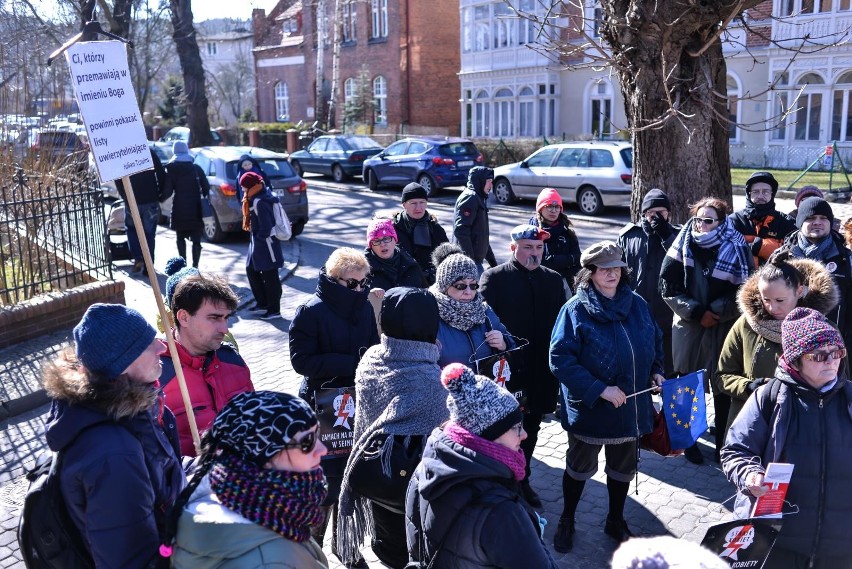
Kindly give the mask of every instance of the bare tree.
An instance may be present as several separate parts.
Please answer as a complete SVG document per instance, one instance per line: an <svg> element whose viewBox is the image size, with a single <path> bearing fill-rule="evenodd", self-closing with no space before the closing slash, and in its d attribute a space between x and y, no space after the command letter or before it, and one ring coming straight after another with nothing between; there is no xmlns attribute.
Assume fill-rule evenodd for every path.
<svg viewBox="0 0 852 569"><path fill-rule="evenodd" d="M207 71L211 87L211 103L220 107L224 106L235 119L239 120L246 108L250 108L255 99L254 95L255 91L253 76L253 62L251 58L251 54L240 51L234 60L218 65L214 68Z"/></svg>
<svg viewBox="0 0 852 569"><path fill-rule="evenodd" d="M196 146L205 146L213 143L207 111L208 101L206 94L205 75L193 23L191 0L169 0L170 4L174 39L183 74L187 114L187 125L190 129L192 144Z"/></svg>

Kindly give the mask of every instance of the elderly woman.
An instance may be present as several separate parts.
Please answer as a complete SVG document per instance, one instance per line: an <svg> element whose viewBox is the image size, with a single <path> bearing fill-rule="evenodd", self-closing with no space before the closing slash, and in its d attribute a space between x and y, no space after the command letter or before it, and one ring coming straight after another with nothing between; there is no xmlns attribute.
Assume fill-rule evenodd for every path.
<svg viewBox="0 0 852 569"><path fill-rule="evenodd" d="M438 266L436 273L436 283L429 288L429 292L434 295L437 301L440 318L438 337L441 353L438 363L441 367L454 362L470 365L476 361L490 356L495 352L503 351L514 344L507 331L491 308L487 306L479 291L477 266L471 258L461 253L452 253L443 259Z"/></svg>
<svg viewBox="0 0 852 569"><path fill-rule="evenodd" d="M848 532L849 514L852 509L852 456L848 451L852 435L852 384L837 373L846 351L841 334L823 315L812 309L799 307L789 313L781 324L782 354L773 379L750 397L732 425L721 453L723 471L739 491L734 514L747 518L755 499L767 491L762 481L768 464L781 462L793 464L794 468L785 500L798 507L798 513L784 518L780 534L766 562L766 567L790 568L809 567L820 569L852 567L852 543Z"/></svg>
<svg viewBox="0 0 852 569"><path fill-rule="evenodd" d="M682 375L706 368L705 382L711 383L714 403L716 438L716 459L724 439L724 432L731 402L730 396L722 392L715 381L716 368L724 340L739 314L736 299L737 288L747 280L753 269L753 258L748 244L727 218L728 204L717 198L703 198L691 207L692 217L683 227L664 258L660 275L660 294L673 312L672 337L673 366L676 373ZM704 460L697 444L686 451L686 458L697 465Z"/></svg>
<svg viewBox="0 0 852 569"><path fill-rule="evenodd" d="M332 253L320 273L315 295L298 308L289 329L289 340L291 363L295 372L305 376L298 394L313 405L315 390L325 387L354 387L355 372L362 354L371 346L379 343L375 317L367 299L370 284L368 263L363 253L352 248L339 248ZM335 458L325 461L324 468L330 486L329 495L324 506L328 516L324 524L315 528L315 537L321 540L325 532L328 519L336 519L336 513L331 511L338 498L345 460ZM332 548L336 553L336 543Z"/></svg>
<svg viewBox="0 0 852 569"><path fill-rule="evenodd" d="M638 438L652 430L653 409L648 388L663 382L663 358L662 335L645 301L631 290L622 249L613 242L603 241L593 245L583 252L580 260L582 268L575 281L576 293L562 308L553 330L550 354L551 369L561 384L563 402L562 426L568 433L568 448L563 476L563 510L554 539L554 548L561 553L572 550L575 530L575 514L586 482L597 472L600 449L605 447L609 509L604 532L621 543L632 536L623 515L629 484L637 471Z"/></svg>
<svg viewBox="0 0 852 569"><path fill-rule="evenodd" d="M199 465L191 482L180 496L172 515L178 518L172 568L216 567L222 569L273 567L279 568L320 569L328 565L320 545L312 538L310 528L322 522L323 516L320 505L328 492L320 461L327 451L319 437L317 417L306 402L292 395L269 391L238 394L219 413L203 441ZM168 541L161 551L169 553L172 544Z"/></svg>
<svg viewBox="0 0 852 569"><path fill-rule="evenodd" d="M519 444L526 438L519 404L512 394L486 377L474 375L473 371L462 364L452 364L443 369L441 379L449 394L447 403L450 413L449 422L433 431L427 441L423 457L408 488L405 511L408 550L412 559L430 567L523 567L551 569L557 566L541 539L542 529L540 518L521 496L519 483L525 476L525 458Z"/></svg>
<svg viewBox="0 0 852 569"><path fill-rule="evenodd" d="M736 322L728 334L719 357L717 382L721 390L732 398L725 433L742 408L751 393L773 376L781 353L781 325L784 318L797 306L812 308L824 314L828 312L838 304L839 294L830 274L823 264L809 259L793 259L787 249L780 249L771 255L766 263L738 290L738 304L743 314Z"/></svg>

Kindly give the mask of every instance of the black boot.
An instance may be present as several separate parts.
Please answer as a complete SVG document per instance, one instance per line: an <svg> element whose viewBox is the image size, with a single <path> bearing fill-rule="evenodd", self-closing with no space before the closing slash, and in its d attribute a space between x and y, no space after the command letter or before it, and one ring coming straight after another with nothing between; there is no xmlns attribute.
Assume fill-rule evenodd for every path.
<svg viewBox="0 0 852 569"><path fill-rule="evenodd" d="M634 536L627 526L626 521L622 519L618 520L613 519L609 516L607 516L604 532L611 537L619 542L623 542Z"/></svg>
<svg viewBox="0 0 852 569"><path fill-rule="evenodd" d="M684 453L685 458L690 462L694 464L699 464L699 465L704 463L704 458L702 453L699 447L697 442L685 450Z"/></svg>
<svg viewBox="0 0 852 569"><path fill-rule="evenodd" d="M571 551L573 547L573 536L575 532L575 522L573 518L560 518L554 538L553 546L556 551L562 553L567 553Z"/></svg>

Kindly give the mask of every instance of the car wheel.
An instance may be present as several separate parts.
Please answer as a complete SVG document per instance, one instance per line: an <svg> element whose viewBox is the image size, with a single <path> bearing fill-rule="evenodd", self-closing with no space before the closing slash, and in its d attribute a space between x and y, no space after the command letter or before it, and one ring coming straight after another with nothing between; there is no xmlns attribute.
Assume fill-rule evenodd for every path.
<svg viewBox="0 0 852 569"><path fill-rule="evenodd" d="M435 182L432 177L425 173L420 175L417 179L417 183L421 185L426 191L427 195L429 198L433 197L438 194L439 188Z"/></svg>
<svg viewBox="0 0 852 569"><path fill-rule="evenodd" d="M212 221L204 223L204 233L207 240L212 243L217 243L223 241L225 234L220 225L215 210L213 212Z"/></svg>
<svg viewBox="0 0 852 569"><path fill-rule="evenodd" d="M291 160L291 165L295 172L299 177L304 177L304 171L299 161L297 160L293 160L292 162Z"/></svg>
<svg viewBox="0 0 852 569"><path fill-rule="evenodd" d="M516 201L516 198L512 190L510 182L505 178L500 178L494 182L493 191L495 199L498 203L505 204L510 204Z"/></svg>
<svg viewBox="0 0 852 569"><path fill-rule="evenodd" d="M373 170L367 170L366 173L367 182L368 186L371 191L377 191L379 186L377 178Z"/></svg>
<svg viewBox="0 0 852 569"><path fill-rule="evenodd" d="M302 220L291 225L291 240L302 233L305 227L306 221Z"/></svg>
<svg viewBox="0 0 852 569"><path fill-rule="evenodd" d="M597 215L601 213L603 209L603 204L602 199L598 191L594 187L586 186L578 190L577 199L578 206L582 213L589 215Z"/></svg>
<svg viewBox="0 0 852 569"><path fill-rule="evenodd" d="M347 176L339 164L334 164L332 168L332 174L334 181L339 183L344 182L347 178Z"/></svg>

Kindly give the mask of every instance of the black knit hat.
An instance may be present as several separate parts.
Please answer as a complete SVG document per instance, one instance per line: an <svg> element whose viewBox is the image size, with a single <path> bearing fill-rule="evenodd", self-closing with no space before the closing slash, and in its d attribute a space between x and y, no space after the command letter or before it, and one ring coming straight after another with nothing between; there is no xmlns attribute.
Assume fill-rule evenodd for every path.
<svg viewBox="0 0 852 569"><path fill-rule="evenodd" d="M763 171L755 172L750 176L746 182L746 193L749 194L752 186L755 183L762 182L770 185L773 197L774 198L778 188L778 182L771 173Z"/></svg>
<svg viewBox="0 0 852 569"><path fill-rule="evenodd" d="M671 210L671 206L670 201L666 193L659 189L654 188L650 190L645 196L641 205L641 213L653 208L662 207L668 210Z"/></svg>
<svg viewBox="0 0 852 569"><path fill-rule="evenodd" d="M395 287L386 291L381 304L380 317L382 332L386 336L399 339L432 343L436 342L439 325L439 315L437 302L434 296L425 289L402 287Z"/></svg>
<svg viewBox="0 0 852 569"><path fill-rule="evenodd" d="M816 197L811 197L802 201L799 207L796 219L796 226L800 229L809 216L822 215L828 218L830 224L834 223L834 215L830 204L824 199Z"/></svg>
<svg viewBox="0 0 852 569"><path fill-rule="evenodd" d="M407 201L414 199L421 199L428 200L428 196L427 192L423 186L416 182L411 182L403 188L401 196L401 202L404 203Z"/></svg>

